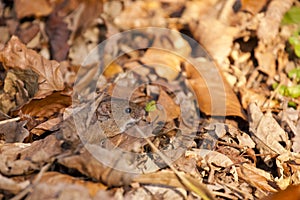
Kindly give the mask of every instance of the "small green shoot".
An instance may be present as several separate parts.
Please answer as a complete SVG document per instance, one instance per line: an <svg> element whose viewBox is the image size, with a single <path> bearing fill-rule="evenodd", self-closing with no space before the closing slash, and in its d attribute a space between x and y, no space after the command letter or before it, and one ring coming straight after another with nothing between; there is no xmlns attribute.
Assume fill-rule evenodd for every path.
<svg viewBox="0 0 300 200"><path fill-rule="evenodd" d="M157 108L156 107L156 103L153 99L152 101L148 102L145 107L145 109L147 112L151 112L156 110Z"/></svg>

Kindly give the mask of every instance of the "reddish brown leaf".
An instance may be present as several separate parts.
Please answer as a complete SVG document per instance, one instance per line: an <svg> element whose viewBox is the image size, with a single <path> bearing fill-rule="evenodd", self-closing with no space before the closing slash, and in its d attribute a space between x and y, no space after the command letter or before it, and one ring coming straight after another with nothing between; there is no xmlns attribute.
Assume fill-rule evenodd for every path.
<svg viewBox="0 0 300 200"><path fill-rule="evenodd" d="M55 61L51 61L46 59L34 51L26 48L26 46L22 43L20 41L17 37L13 36L6 46L0 53L0 61L3 65L6 70L11 69L31 70L38 74L39 91L35 95L36 98L40 98L44 97L54 91L64 90L64 86L63 77L61 72L59 63Z"/></svg>

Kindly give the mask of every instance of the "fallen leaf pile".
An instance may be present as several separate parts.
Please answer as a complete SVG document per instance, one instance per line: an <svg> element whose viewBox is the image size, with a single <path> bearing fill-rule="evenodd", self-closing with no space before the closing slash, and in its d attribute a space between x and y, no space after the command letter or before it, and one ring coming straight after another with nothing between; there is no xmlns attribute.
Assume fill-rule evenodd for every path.
<svg viewBox="0 0 300 200"><path fill-rule="evenodd" d="M300 20L300 2L292 0L234 0L230 1L222 0L139 0L113 1L101 0L13 1L5 0L0 3L0 199L191 199L263 199L267 200L290 199L300 199ZM124 132L113 134L104 139L96 122L112 113L121 117L127 113L134 114L135 108L144 116L119 128ZM115 110L112 102L109 108L98 106L107 99L126 100L137 107ZM108 129L114 130L113 124ZM85 138L96 138L91 141Z"/></svg>

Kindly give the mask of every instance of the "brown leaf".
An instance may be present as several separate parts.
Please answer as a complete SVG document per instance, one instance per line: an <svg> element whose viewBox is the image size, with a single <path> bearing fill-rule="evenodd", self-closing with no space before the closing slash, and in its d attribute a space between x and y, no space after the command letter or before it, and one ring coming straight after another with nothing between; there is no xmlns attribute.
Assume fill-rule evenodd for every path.
<svg viewBox="0 0 300 200"><path fill-rule="evenodd" d="M250 165L245 163L246 164L240 165L242 166L237 166L237 170L239 177L250 183L254 186L262 190L272 192L276 192L277 190L272 187L269 183L271 183L273 182L271 174L265 171Z"/></svg>
<svg viewBox="0 0 300 200"><path fill-rule="evenodd" d="M19 106L25 103L31 98L32 98L38 89L38 76L35 72L30 69L26 70L16 69L11 69L7 71L6 76L4 82L4 86L3 90L0 95L0 108L3 112L7 113L13 109L17 106Z"/></svg>
<svg viewBox="0 0 300 200"><path fill-rule="evenodd" d="M55 61L50 61L46 59L34 51L26 48L26 46L20 42L20 41L17 37L13 36L8 43L5 48L0 51L0 61L3 65L6 70L11 69L31 70L39 75L38 81L39 85L39 91L35 95L36 98L40 98L44 97L54 91L64 90L64 84L62 74L59 67L60 67L59 63Z"/></svg>
<svg viewBox="0 0 300 200"><path fill-rule="evenodd" d="M299 200L300 198L300 185L290 185L286 190L280 191L276 193L263 198L262 200L281 200L285 199L292 200Z"/></svg>
<svg viewBox="0 0 300 200"><path fill-rule="evenodd" d="M199 107L201 111L208 115L219 116L238 116L246 120L246 117L238 99L222 74L212 61L207 61L199 62L201 61L196 61L201 68L200 74L192 65L188 64L186 65L186 69L188 82L197 97Z"/></svg>
<svg viewBox="0 0 300 200"><path fill-rule="evenodd" d="M217 20L210 17L208 17L199 21L199 24L195 25L195 22L191 22L190 25L191 30L193 35L196 40L200 42L209 53L218 63L222 63L226 57L230 54L232 45L233 45L233 41L235 38L238 32L238 28L234 27L228 26Z"/></svg>
<svg viewBox="0 0 300 200"><path fill-rule="evenodd" d="M14 1L14 8L18 18L20 19L24 17L35 16L37 17L46 16L52 12L53 8L53 3L51 6L51 2L47 0L41 0L37 1L33 0L18 0Z"/></svg>
<svg viewBox="0 0 300 200"><path fill-rule="evenodd" d="M58 113L62 113L64 108L69 107L71 104L71 97L67 95L61 94L60 92L56 92L42 99L34 99L29 102L20 109L21 113L24 115L28 115L37 119L49 118L54 115Z"/></svg>
<svg viewBox="0 0 300 200"><path fill-rule="evenodd" d="M0 146L0 173L8 176L17 175L23 175L31 173L36 170L40 170L45 162L49 162L54 157L62 152L60 147L61 143L57 139L55 135L50 135L44 139L34 142L30 144L18 143L11 143L5 144Z"/></svg>
<svg viewBox="0 0 300 200"><path fill-rule="evenodd" d="M291 147L288 137L287 133L283 130L274 118L273 118L271 113L269 112L264 115L260 110L258 106L254 103L251 103L248 108L249 118L249 123L251 132L260 140L256 141L263 144L264 145L259 145L259 150L260 150L262 154L267 153L277 154L281 154L287 152L287 149Z"/></svg>
<svg viewBox="0 0 300 200"><path fill-rule="evenodd" d="M163 90L161 90L160 93L159 98L157 102L159 104L163 107L167 115L167 120L169 121L173 119L178 118L180 114L180 108L168 94Z"/></svg>
<svg viewBox="0 0 300 200"><path fill-rule="evenodd" d="M79 185L84 187L87 189L88 189L90 196L95 196L98 191L101 190L105 190L107 187L100 183L96 183L88 181L81 180L71 176L57 172L45 172L39 181L39 183L47 183L50 187L51 185L64 184Z"/></svg>
<svg viewBox="0 0 300 200"><path fill-rule="evenodd" d="M63 157L58 159L58 162L66 167L75 169L87 176L93 178L97 180L100 180L109 186L115 186L126 185L130 183L133 175L125 172L118 171L114 169L104 165L94 158L86 149L82 149L81 153L78 155L74 155L67 157Z"/></svg>
<svg viewBox="0 0 300 200"><path fill-rule="evenodd" d="M5 177L0 174L0 189L4 191L7 191L11 193L16 194L18 193L27 187L30 183L28 180L23 182L18 183L17 181L13 180L13 178L9 178Z"/></svg>
<svg viewBox="0 0 300 200"><path fill-rule="evenodd" d="M174 80L178 75L180 71L180 65L182 60L183 59L178 56L172 53L163 50L155 49L148 49L147 51L141 59L142 62L146 65L153 67L158 75L165 78L170 81Z"/></svg>
<svg viewBox="0 0 300 200"><path fill-rule="evenodd" d="M262 9L266 4L269 0L241 0L241 10L247 11L253 14L254 15L258 13L258 12L262 10Z"/></svg>
<svg viewBox="0 0 300 200"><path fill-rule="evenodd" d="M59 16L59 10L54 12L53 12L49 17L46 23L46 32L50 40L50 49L52 57L52 59L59 61L61 61L66 60L69 49L69 46L67 42L69 39L70 34L70 30L68 30L67 25L64 19L60 14Z"/></svg>

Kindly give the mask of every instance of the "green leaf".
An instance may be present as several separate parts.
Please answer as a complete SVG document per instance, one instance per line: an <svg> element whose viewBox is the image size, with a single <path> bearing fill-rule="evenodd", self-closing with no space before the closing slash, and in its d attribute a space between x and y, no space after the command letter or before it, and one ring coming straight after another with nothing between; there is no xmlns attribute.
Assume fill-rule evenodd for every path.
<svg viewBox="0 0 300 200"><path fill-rule="evenodd" d="M293 69L288 72L288 77L291 79L295 79L298 83L300 80L300 68L295 68Z"/></svg>
<svg viewBox="0 0 300 200"><path fill-rule="evenodd" d="M292 35L294 36L290 36L289 39L289 43L293 46L300 44L299 35Z"/></svg>
<svg viewBox="0 0 300 200"><path fill-rule="evenodd" d="M300 97L300 85L295 85L297 86L291 86L286 89L288 94L288 96L293 97L291 98L296 98Z"/></svg>
<svg viewBox="0 0 300 200"><path fill-rule="evenodd" d="M297 103L293 102L294 101L289 101L288 103L288 107L292 107L296 109L297 107Z"/></svg>
<svg viewBox="0 0 300 200"><path fill-rule="evenodd" d="M153 99L152 101L148 102L145 107L145 110L148 112L154 111L158 108L156 108L156 103Z"/></svg>
<svg viewBox="0 0 300 200"><path fill-rule="evenodd" d="M279 89L278 87L278 93L282 95L287 96L287 94L288 94L286 89L288 88L284 85L281 85ZM272 88L275 90L278 86L280 84L276 83L273 83Z"/></svg>
<svg viewBox="0 0 300 200"><path fill-rule="evenodd" d="M289 11L286 12L282 20L282 24L286 25L291 24L296 24L300 23L300 7L294 6L292 7L291 7Z"/></svg>
<svg viewBox="0 0 300 200"><path fill-rule="evenodd" d="M294 51L297 57L299 58L300 56L300 44L298 44L294 46Z"/></svg>

